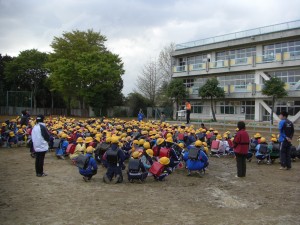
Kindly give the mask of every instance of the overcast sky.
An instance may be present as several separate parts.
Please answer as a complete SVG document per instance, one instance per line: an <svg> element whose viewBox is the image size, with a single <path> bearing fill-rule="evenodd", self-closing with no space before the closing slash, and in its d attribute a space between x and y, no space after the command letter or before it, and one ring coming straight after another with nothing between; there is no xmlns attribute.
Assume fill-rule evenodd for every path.
<svg viewBox="0 0 300 225"><path fill-rule="evenodd" d="M160 50L171 42L180 43L263 26L300 19L300 0L294 0L0 0L0 54L5 55L17 56L20 51L35 48L41 51L51 52L50 44L55 36L59 36L65 31L71 31L75 29L83 30L92 29L100 32L108 38L107 46L113 52L120 55L124 63L125 69L123 94L129 94L136 86L135 79L139 74L144 63L151 58L157 58Z"/></svg>

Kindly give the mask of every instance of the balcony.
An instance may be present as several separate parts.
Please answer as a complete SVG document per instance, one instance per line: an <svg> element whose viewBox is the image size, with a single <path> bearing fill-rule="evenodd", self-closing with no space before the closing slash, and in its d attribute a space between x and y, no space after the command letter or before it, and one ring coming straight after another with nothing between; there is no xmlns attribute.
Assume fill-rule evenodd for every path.
<svg viewBox="0 0 300 225"><path fill-rule="evenodd" d="M300 60L300 51L296 51L292 52L286 52L278 53L274 55L269 54L267 55L255 55L250 57L231 59L221 60L196 64L185 65L181 66L173 66L173 77L177 77L189 75L195 75L204 74L211 73L226 72L226 71L220 71L220 69L226 69L227 67L227 72L230 71L237 71L245 69L246 70L256 69L255 67L259 67L257 69L260 69L266 67L271 67L267 64L273 63L281 65L285 63L296 61ZM198 74L194 72L198 70ZM298 62L294 65L299 65ZM177 75L176 73L182 73Z"/></svg>

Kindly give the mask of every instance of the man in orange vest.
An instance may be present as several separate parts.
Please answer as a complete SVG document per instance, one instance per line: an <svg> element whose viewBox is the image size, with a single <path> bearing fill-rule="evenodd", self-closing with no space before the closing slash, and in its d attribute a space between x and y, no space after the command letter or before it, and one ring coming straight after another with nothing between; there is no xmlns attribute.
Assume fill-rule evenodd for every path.
<svg viewBox="0 0 300 225"><path fill-rule="evenodd" d="M190 101L186 101L185 105L186 107L186 114L187 124L191 123L190 122L190 120L191 106Z"/></svg>

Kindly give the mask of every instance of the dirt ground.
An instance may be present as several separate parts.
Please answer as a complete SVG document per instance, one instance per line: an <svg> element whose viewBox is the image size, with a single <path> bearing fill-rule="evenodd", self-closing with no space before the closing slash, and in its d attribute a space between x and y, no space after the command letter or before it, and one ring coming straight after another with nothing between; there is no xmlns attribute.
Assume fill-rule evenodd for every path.
<svg viewBox="0 0 300 225"><path fill-rule="evenodd" d="M187 178L185 169L179 169L169 176L165 182L156 182L150 176L145 183L128 183L127 178L123 184L106 184L102 182L102 177L105 171L102 166L91 182L85 184L76 167L71 165L69 160L59 160L54 157L54 153L47 153L45 160L45 171L49 174L47 177L39 178L35 176L34 161L30 156L27 148L8 149L0 148L0 224L22 224L26 225L53 224L170 224L260 224L300 224L299 210L300 206L300 160L294 163L291 171L280 171L278 162L272 165L257 165L255 161L247 164L247 178L235 178L236 169L234 158L210 158L210 166L205 176L201 178L197 175Z"/></svg>

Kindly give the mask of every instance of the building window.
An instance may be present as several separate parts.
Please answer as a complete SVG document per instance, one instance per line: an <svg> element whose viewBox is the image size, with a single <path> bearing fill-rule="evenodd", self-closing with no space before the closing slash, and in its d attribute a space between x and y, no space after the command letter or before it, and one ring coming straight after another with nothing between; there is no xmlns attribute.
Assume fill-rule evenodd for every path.
<svg viewBox="0 0 300 225"><path fill-rule="evenodd" d="M203 54L204 55L200 55L188 57L188 63L189 65L194 64L198 64L207 62L206 61L207 57L206 53L205 55Z"/></svg>
<svg viewBox="0 0 300 225"><path fill-rule="evenodd" d="M194 85L194 79L184 79L183 82L187 89L188 88L195 86Z"/></svg>
<svg viewBox="0 0 300 225"><path fill-rule="evenodd" d="M247 62L247 58L252 56L255 55L256 55L256 47L248 47L250 48L246 48L233 50L218 52L216 54L216 61L223 61L229 59L236 59L235 63L237 64L241 63L245 63Z"/></svg>
<svg viewBox="0 0 300 225"><path fill-rule="evenodd" d="M290 52L291 54L291 56L299 56L300 54L300 40L294 40L296 41L291 41L287 42L277 43L266 45L263 46L263 49L264 61L274 60L275 59L275 55L278 53Z"/></svg>
<svg viewBox="0 0 300 225"><path fill-rule="evenodd" d="M276 110L276 114L278 115L283 111L285 111L289 113L289 115L293 116L297 114L300 110L300 101L283 101L281 102L277 102L276 107L275 105Z"/></svg>
<svg viewBox="0 0 300 225"><path fill-rule="evenodd" d="M241 104L241 113L244 114L245 114L245 119L248 120L254 120L255 118L255 101L242 101Z"/></svg>
<svg viewBox="0 0 300 225"><path fill-rule="evenodd" d="M254 74L242 74L244 75L240 75L222 76L218 77L219 85L220 87L224 87L229 85L233 85L235 87L235 91L238 92L243 92L247 91L247 85L254 83Z"/></svg>
<svg viewBox="0 0 300 225"><path fill-rule="evenodd" d="M192 102L191 105L191 113L202 113L203 108L202 107L202 103L200 102Z"/></svg>
<svg viewBox="0 0 300 225"><path fill-rule="evenodd" d="M289 84L290 85L290 89L300 90L300 69L296 70L292 70L282 71L277 71L269 72L267 73L271 76L277 77L282 81Z"/></svg>
<svg viewBox="0 0 300 225"><path fill-rule="evenodd" d="M221 102L219 108L220 106L220 113L223 114L235 114L235 109L233 105L232 105L227 101L223 102Z"/></svg>

